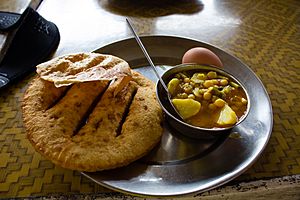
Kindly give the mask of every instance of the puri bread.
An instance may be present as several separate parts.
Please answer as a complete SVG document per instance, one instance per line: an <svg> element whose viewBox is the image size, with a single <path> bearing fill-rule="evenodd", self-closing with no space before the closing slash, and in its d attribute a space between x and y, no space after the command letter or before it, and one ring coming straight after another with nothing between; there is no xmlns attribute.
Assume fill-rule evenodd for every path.
<svg viewBox="0 0 300 200"><path fill-rule="evenodd" d="M127 62L120 58L112 55L103 54L95 53L75 53L57 57L46 62L42 63L37 66L37 72L43 80L47 80L54 83L55 87L67 86L75 83L91 81L104 80L110 80L126 75L130 75L131 70Z"/></svg>
<svg viewBox="0 0 300 200"><path fill-rule="evenodd" d="M44 156L56 164L65 168L82 171L97 171L111 169L127 165L148 153L160 140L162 132L161 121L162 123L162 111L156 99L154 83L135 71L132 71L132 80L120 91L116 95L115 91L120 83L118 81L109 85L109 81L92 81L77 83L67 87L55 87L54 83L41 79L39 75L33 80L25 93L22 107L24 124L27 131L27 136L35 149Z"/></svg>

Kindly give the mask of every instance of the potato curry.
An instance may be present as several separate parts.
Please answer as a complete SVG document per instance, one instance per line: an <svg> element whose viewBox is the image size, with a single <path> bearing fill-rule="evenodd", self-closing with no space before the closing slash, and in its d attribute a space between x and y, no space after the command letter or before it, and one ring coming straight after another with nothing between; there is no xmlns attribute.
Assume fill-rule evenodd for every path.
<svg viewBox="0 0 300 200"><path fill-rule="evenodd" d="M175 74L168 83L168 89L171 95L172 102L177 110L185 121L186 122L192 125L205 128L218 128L229 127L237 123L240 118L244 115L247 109L248 100L247 99L246 94L242 87L233 80L214 71L202 71L192 72L186 71L188 72L182 72Z"/></svg>

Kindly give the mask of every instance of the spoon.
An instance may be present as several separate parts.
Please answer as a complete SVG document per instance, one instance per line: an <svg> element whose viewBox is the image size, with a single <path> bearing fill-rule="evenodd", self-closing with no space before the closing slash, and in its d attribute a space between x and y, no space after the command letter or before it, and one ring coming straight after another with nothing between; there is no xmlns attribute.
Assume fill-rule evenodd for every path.
<svg viewBox="0 0 300 200"><path fill-rule="evenodd" d="M126 21L129 26L129 27L135 38L140 47L148 61L156 76L159 80L164 89L167 94L169 103L171 104L172 108L175 112L177 116L174 116L177 118L181 120L183 120L182 116L179 113L175 107L171 100L171 94L170 94L168 89L166 85L159 74L155 66L146 49L140 39L133 27L129 19L127 18L126 17Z"/></svg>

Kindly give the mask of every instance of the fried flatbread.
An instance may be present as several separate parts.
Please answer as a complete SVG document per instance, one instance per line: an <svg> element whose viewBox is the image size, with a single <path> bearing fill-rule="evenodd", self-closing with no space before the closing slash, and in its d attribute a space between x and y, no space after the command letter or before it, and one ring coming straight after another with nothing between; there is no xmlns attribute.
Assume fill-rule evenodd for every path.
<svg viewBox="0 0 300 200"><path fill-rule="evenodd" d="M22 108L24 122L27 132L27 136L35 149L44 156L56 164L65 168L82 171L97 171L110 169L125 166L147 154L160 140L162 132L161 121L162 123L162 111L156 99L154 84L143 76L135 71L131 71L133 79L124 81L117 81L110 85L108 81L91 81L80 83L75 83L68 87L55 87L54 83L44 80L39 76L32 81L24 96ZM123 84L121 88L119 84ZM124 82L127 83L124 87Z"/></svg>
<svg viewBox="0 0 300 200"><path fill-rule="evenodd" d="M37 66L37 73L40 75L41 79L53 82L56 87L68 86L74 83L103 80L110 80L124 76L130 76L131 72L130 68L127 62L122 59L115 56L103 54L95 53L79 53L75 54L70 54L55 58L47 62L45 62Z"/></svg>

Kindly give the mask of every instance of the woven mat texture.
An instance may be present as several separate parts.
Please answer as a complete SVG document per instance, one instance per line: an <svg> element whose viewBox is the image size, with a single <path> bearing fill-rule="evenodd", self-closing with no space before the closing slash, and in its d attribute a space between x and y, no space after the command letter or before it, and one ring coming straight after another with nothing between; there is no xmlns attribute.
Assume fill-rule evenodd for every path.
<svg viewBox="0 0 300 200"><path fill-rule="evenodd" d="M236 56L252 68L264 84L271 99L273 109L274 125L271 138L263 154L249 170L236 179L236 181L246 181L264 178L278 177L288 175L300 174L300 33L300 1L255 1L249 0L241 1L235 0L233 1L223 1L228 5L229 11L234 13L242 22L234 33L227 29L216 35L209 42ZM31 75L0 92L0 197L18 197L48 195L55 193L73 194L78 193L111 192L82 176L78 172L60 168L36 153L27 139L23 125L20 106L24 92L34 74ZM169 7L168 9L158 9L157 12L162 12L161 16L168 17L175 12L180 12L180 8ZM150 18L153 11L141 6L135 8L135 14L139 16L139 12L144 14L148 12ZM187 6L192 1L186 1Z"/></svg>

